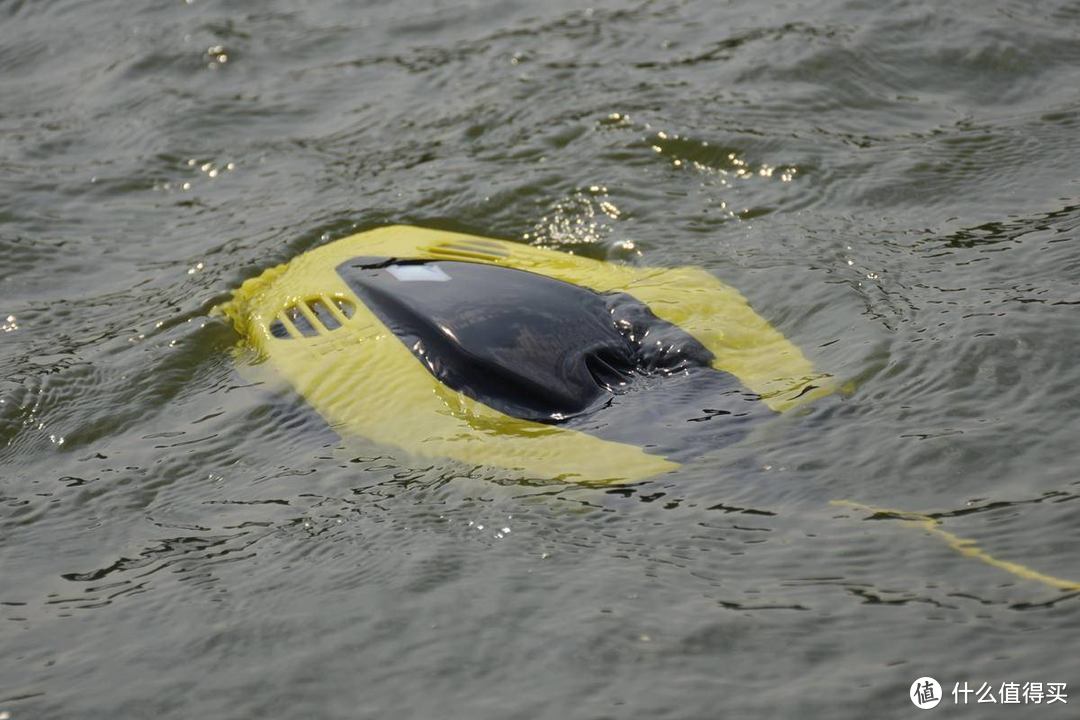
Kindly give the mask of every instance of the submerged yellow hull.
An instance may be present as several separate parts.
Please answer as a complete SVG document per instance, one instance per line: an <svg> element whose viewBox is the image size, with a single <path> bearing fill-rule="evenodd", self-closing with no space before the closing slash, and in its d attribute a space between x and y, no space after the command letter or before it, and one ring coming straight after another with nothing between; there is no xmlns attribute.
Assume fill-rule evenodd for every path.
<svg viewBox="0 0 1080 720"><path fill-rule="evenodd" d="M733 375L771 409L781 413L830 391L830 385L797 348L752 309L741 294L700 268L655 268L618 265L500 240L405 226L390 226L353 235L310 251L245 282L221 308L248 345L318 411L338 434L358 436L422 456L507 468L529 476L591 483L636 481L673 470L678 464L633 445L605 440L572 429L510 417L440 383L354 293L334 268L357 255L480 263L524 270L600 292L625 292L646 305L659 318L683 329L714 354L713 368ZM302 333L297 324L316 332Z"/></svg>

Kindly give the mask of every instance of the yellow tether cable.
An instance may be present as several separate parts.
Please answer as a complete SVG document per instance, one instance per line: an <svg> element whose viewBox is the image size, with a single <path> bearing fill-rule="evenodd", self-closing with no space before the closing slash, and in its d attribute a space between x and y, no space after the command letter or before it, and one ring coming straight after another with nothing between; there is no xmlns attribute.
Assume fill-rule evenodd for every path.
<svg viewBox="0 0 1080 720"><path fill-rule="evenodd" d="M1020 563L998 559L980 548L975 541L963 538L942 529L940 520L925 514L874 507L847 500L832 500L832 505L856 509L878 514L885 514L907 523L920 526L928 532L942 539L952 548L964 556L976 559L1024 579L1034 581L1064 591L1080 591L1080 583L1039 572Z"/></svg>

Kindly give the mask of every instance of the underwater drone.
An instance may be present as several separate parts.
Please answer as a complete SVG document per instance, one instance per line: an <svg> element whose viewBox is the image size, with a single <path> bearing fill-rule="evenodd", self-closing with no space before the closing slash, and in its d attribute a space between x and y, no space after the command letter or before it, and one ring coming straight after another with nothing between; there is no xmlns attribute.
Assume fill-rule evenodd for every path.
<svg viewBox="0 0 1080 720"><path fill-rule="evenodd" d="M827 381L792 343L753 310L742 295L701 268L630 267L506 241L413 227L389 226L353 235L306 252L245 282L221 308L254 354L288 382L340 435L360 437L422 456L500 467L538 477L585 482L623 482L643 479L678 468L677 452L644 438L633 442L603 415L613 406L636 407L653 418L664 403L664 387L679 387L680 398L723 394L744 410L711 410L730 417L782 413L831 391Z"/></svg>

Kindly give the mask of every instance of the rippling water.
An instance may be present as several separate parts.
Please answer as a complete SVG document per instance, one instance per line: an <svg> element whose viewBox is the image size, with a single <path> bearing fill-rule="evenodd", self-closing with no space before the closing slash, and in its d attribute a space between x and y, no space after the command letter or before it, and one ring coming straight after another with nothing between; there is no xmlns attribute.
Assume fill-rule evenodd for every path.
<svg viewBox="0 0 1080 720"><path fill-rule="evenodd" d="M951 706L953 683L1067 682L1080 692L1080 664L1069 651L1080 631L1076 450L1080 429L1080 284L1080 6L1069 2L594 2L316 2L178 0L150 3L3 0L0 13L0 707L13 718L272 717L549 718L908 717L908 685L921 674L937 677ZM490 470L412 461L388 448L338 440L302 403L245 381L234 369L232 330L207 315L242 280L332 239L390 222L462 230L644 265L700 264L729 283L848 390L652 482L613 490L523 482ZM970 707L964 716L1012 717L1017 708ZM1024 710L1063 718L1072 704Z"/></svg>

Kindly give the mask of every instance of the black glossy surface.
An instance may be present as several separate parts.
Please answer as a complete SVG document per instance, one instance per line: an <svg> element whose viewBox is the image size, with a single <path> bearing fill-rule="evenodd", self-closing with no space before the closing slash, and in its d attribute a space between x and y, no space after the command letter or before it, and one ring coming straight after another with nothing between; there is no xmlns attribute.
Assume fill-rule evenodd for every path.
<svg viewBox="0 0 1080 720"><path fill-rule="evenodd" d="M342 263L337 270L353 291L442 383L510 416L543 422L560 422L608 403L614 395L628 392L637 378L708 368L713 355L686 332L657 318L646 306L626 294L603 294L534 273L505 267L456 261L376 260L365 258Z"/></svg>

